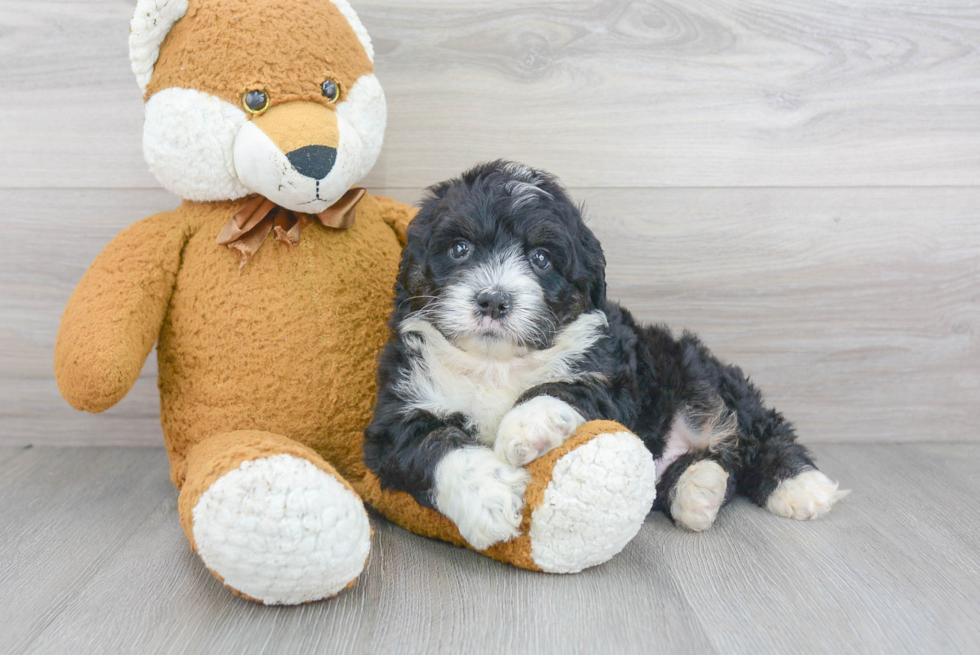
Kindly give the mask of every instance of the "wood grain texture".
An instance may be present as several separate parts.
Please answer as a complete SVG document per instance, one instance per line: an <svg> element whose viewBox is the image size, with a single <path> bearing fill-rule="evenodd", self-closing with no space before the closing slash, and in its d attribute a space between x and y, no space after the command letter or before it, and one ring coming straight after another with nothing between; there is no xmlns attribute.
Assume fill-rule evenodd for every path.
<svg viewBox="0 0 980 655"><path fill-rule="evenodd" d="M390 120L384 152L367 185L418 189L484 159L506 156L551 169L573 186L753 186L976 185L980 179L980 7L975 2L907 3L873 0L842 3L829 0L747 0L738 2L597 0L575 3L514 0L452 0L400 3L389 0L357 0L354 4L376 43L378 74L389 96ZM11 101L0 106L0 185L7 187L156 187L140 153L143 107L127 61L127 35L133 0L5 0L0 9L0 84Z"/></svg>
<svg viewBox="0 0 980 655"><path fill-rule="evenodd" d="M21 651L52 622L98 569L114 558L115 551L130 538L151 511L174 493L169 478L165 454L156 449L107 450L103 449L57 450L34 448L5 463L0 481L0 513L0 551L0 614L3 625L0 650Z"/></svg>
<svg viewBox="0 0 980 655"><path fill-rule="evenodd" d="M889 189L589 190L575 195L587 201L608 259L609 293L642 318L696 331L721 358L741 365L774 403L796 422L804 438L819 441L977 439L980 414L977 392L980 384L980 193L976 189Z"/></svg>
<svg viewBox="0 0 980 655"><path fill-rule="evenodd" d="M591 225L602 241L608 258L609 292L642 318L696 331L723 358L741 365L781 409L798 424L803 439L813 442L976 440L980 414L976 400L980 379L980 188L897 189L572 189L574 197L587 203ZM136 387L121 404L98 417L76 413L58 395L50 363L61 309L91 260L118 231L138 218L174 206L176 199L162 190L65 190L0 190L0 202L10 210L0 264L0 444L160 444L155 359L152 355ZM380 189L411 203L418 191Z"/></svg>
<svg viewBox="0 0 980 655"><path fill-rule="evenodd" d="M0 472L4 464L25 453L29 449L25 447L0 447Z"/></svg>
<svg viewBox="0 0 980 655"><path fill-rule="evenodd" d="M830 515L817 522L791 522L739 500L722 512L715 527L702 535L680 531L660 514L652 515L627 550L607 564L574 576L553 576L518 570L465 551L412 535L375 516L372 558L357 585L333 600L288 608L263 607L232 597L189 551L179 525L163 451L150 449L30 449L30 457L9 461L0 484L0 608L0 653L371 653L551 653L555 652L680 653L972 653L980 649L980 513L974 498L979 488L980 444L832 445L814 448L824 471L855 490Z"/></svg>

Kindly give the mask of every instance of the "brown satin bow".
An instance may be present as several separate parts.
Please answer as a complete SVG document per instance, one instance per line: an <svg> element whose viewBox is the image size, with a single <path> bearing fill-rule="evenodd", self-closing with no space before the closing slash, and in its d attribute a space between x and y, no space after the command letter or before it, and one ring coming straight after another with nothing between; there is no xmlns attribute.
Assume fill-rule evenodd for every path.
<svg viewBox="0 0 980 655"><path fill-rule="evenodd" d="M305 221L314 220L329 228L346 229L354 225L356 213L356 206L366 193L365 189L356 187L346 192L336 203L318 214L304 214L290 211L259 195L249 196L225 225L217 237L217 243L239 251L241 258L240 268L244 268L262 245L270 233L274 231L275 239L293 246L299 244L301 227Z"/></svg>

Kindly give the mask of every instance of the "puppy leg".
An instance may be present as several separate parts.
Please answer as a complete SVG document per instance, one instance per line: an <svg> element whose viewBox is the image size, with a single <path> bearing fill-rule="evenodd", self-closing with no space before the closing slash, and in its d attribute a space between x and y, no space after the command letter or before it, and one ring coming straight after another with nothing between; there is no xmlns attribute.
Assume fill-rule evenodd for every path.
<svg viewBox="0 0 980 655"><path fill-rule="evenodd" d="M679 474L668 494L668 513L677 525L692 531L704 531L713 525L719 510L726 499L730 474L717 462L711 459L702 459L693 462Z"/></svg>
<svg viewBox="0 0 980 655"><path fill-rule="evenodd" d="M451 451L444 456L436 467L434 477L435 482L432 493L436 509L456 524L462 537L477 550L484 550L495 543L518 537L524 503L523 496L531 476L524 470L502 462L487 448L475 446Z"/></svg>
<svg viewBox="0 0 980 655"><path fill-rule="evenodd" d="M797 520L814 520L826 514L836 502L846 496L851 491L839 489L839 483L831 480L816 468L805 448L798 443L779 440L769 440L759 454L751 460L751 466L742 484L742 492L757 503L776 515Z"/></svg>
<svg viewBox="0 0 980 655"><path fill-rule="evenodd" d="M730 501L735 492L735 482L729 458L701 450L688 453L669 466L658 483L657 492L657 508L662 510L680 527L697 532L706 530L712 526L721 507Z"/></svg>
<svg viewBox="0 0 980 655"><path fill-rule="evenodd" d="M659 508L663 510L681 527L694 531L704 531L712 525L721 507L730 500L735 490L734 473L738 468L738 425L736 416L728 409L720 397L705 385L694 385L686 390L684 404L675 416L658 464L658 470L664 470L658 485Z"/></svg>
<svg viewBox="0 0 980 655"><path fill-rule="evenodd" d="M518 467L523 466L564 443L585 420L577 410L562 400L546 395L540 395L517 405L506 414L500 424L494 444L494 450L499 460Z"/></svg>
<svg viewBox="0 0 980 655"><path fill-rule="evenodd" d="M786 422L779 420L768 426L773 432L746 459L739 491L759 505L780 516L798 520L810 520L819 518L828 512L836 502L848 494L850 490L840 490L839 485L817 469L805 447L785 437L793 430Z"/></svg>
<svg viewBox="0 0 980 655"><path fill-rule="evenodd" d="M807 449L799 443L793 426L776 410L766 407L761 392L749 381L740 368L720 363L693 335L685 335L681 340L689 376L712 388L738 418L738 435L740 456L738 491L760 506L780 516L801 520L817 518L828 512L833 505L849 492L838 490L838 485L818 470Z"/></svg>
<svg viewBox="0 0 980 655"><path fill-rule="evenodd" d="M375 419L365 432L365 462L378 479L382 488L409 492L421 505L435 509L456 523L463 538L479 551L495 543L518 536L525 488L529 480L527 472L500 461L489 448L477 445L476 437L467 429L465 417L458 415L440 417L420 410L406 414L396 409L376 412Z"/></svg>

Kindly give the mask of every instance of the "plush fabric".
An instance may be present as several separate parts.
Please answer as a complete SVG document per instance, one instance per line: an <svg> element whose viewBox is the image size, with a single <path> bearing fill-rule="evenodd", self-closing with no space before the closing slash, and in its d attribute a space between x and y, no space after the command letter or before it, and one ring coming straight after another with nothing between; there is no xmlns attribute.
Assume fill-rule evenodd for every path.
<svg viewBox="0 0 980 655"><path fill-rule="evenodd" d="M314 0L191 0L186 16L176 23L160 48L153 76L146 88L145 98L165 88L193 88L240 106L243 91L257 89L269 94L270 106L297 100L331 104L321 93L320 84L329 78L340 86L340 102L345 101L348 92L360 77L373 71L373 65L355 30L335 3Z"/></svg>
<svg viewBox="0 0 980 655"><path fill-rule="evenodd" d="M373 72L371 40L345 0L139 0L133 22L130 56L147 101L146 156L162 183L185 196L179 208L143 219L120 233L96 259L67 303L55 347L55 373L62 395L77 409L98 413L117 403L133 385L148 354L157 344L162 425L184 532L211 571L237 594L263 603L299 603L335 595L359 576L371 539L362 499L410 531L465 546L453 524L400 492L382 491L363 463L363 434L374 406L377 355L389 336L387 324L405 231L416 210L391 199L349 190L372 165L380 149L385 120L384 96ZM643 521L631 516L607 531L596 493L643 482L647 461L633 455L633 436L614 423L587 423L568 443L531 464L522 537L487 549L486 555L532 570L574 571L617 553ZM336 148L343 175L302 181L287 156L302 148ZM559 515L552 525L547 565L536 560L530 530L549 493ZM249 88L266 91L272 108L264 115L245 115L239 99ZM268 153L241 147L246 129L267 141ZM321 96L320 83L329 78L340 84L340 97L335 103ZM596 529L619 535L594 549L586 543ZM270 211L256 218L255 247L241 248L251 235L249 219L263 205ZM256 189L241 172L251 165L270 188ZM289 185L291 206L272 192ZM566 479L565 485L551 485L555 469ZM650 502L629 496L634 509ZM575 454L588 445L588 460Z"/></svg>
<svg viewBox="0 0 980 655"><path fill-rule="evenodd" d="M625 442L634 447L623 460L615 462L613 466L596 466L594 471L584 474L577 472L577 486L583 491L604 487L611 478L628 484L633 483L644 496L631 505L643 513L625 522L634 528L614 550L613 554L618 553L635 534L654 499L655 489L655 471L652 458L640 441L619 424L611 421L594 421L585 424L562 445L530 463L527 467L532 479L525 493L525 503L520 536L514 540L496 544L482 552L491 558L530 570L549 570L533 556L532 525L536 511L542 508L557 465L564 458L598 438L613 435L623 435ZM469 547L450 520L432 509L419 505L408 493L382 490L375 475L369 472L362 484L357 487L366 501L395 523L413 532L464 547ZM601 535L590 534L590 525L579 525L580 535L601 538ZM606 512L608 508L600 505L592 508L598 513ZM622 476L616 465L621 465L627 473ZM572 566L575 571L585 568ZM573 502L585 500L577 497Z"/></svg>

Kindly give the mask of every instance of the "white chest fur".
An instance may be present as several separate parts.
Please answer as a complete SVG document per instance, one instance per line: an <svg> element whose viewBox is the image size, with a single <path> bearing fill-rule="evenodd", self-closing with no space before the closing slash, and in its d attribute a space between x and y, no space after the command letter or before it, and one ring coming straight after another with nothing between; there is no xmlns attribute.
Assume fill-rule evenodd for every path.
<svg viewBox="0 0 980 655"><path fill-rule="evenodd" d="M405 343L415 356L410 367L396 388L406 401L406 411L414 409L428 411L440 417L457 413L466 416L469 426L483 443L492 445L501 419L523 393L536 386L551 382L571 382L578 376L577 365L601 336L608 322L604 313L596 311L581 316L561 331L551 348L505 353L474 353L454 346L428 322L412 319L405 321L399 329Z"/></svg>

